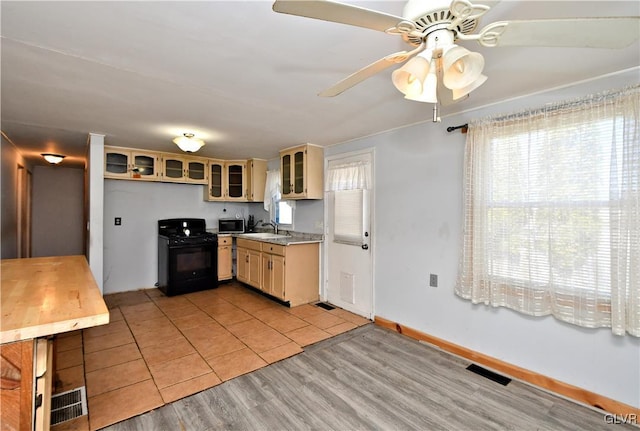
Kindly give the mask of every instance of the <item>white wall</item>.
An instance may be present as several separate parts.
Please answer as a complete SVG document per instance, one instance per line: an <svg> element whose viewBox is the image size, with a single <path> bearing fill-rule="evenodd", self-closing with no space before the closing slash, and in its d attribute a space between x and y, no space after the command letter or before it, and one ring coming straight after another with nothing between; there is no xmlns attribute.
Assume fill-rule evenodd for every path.
<svg viewBox="0 0 640 431"><path fill-rule="evenodd" d="M464 134L446 132L446 127L462 124L473 118L537 107L549 102L580 97L590 93L637 83L638 70L631 73L494 106L475 112L444 119L439 125L430 122L431 109L424 109L426 123L373 136L325 149L325 156L372 147L376 148L376 186L375 225L372 232L376 239L375 298L375 315L382 317L493 357L640 408L640 339L629 336L621 337L612 335L609 329L589 330L557 321L553 317L533 318L505 309L474 305L456 296L453 291L458 268L458 253L461 242ZM429 273L439 274L439 288L429 288Z"/></svg>
<svg viewBox="0 0 640 431"><path fill-rule="evenodd" d="M217 228L218 219L238 216L248 218L248 203L229 203L207 202L203 200L204 190L202 185L150 182L104 179L104 227L103 231L104 253L104 294L141 289L153 288L157 280L157 221L161 219L187 217L205 219L207 228ZM122 217L122 226L114 226L114 217Z"/></svg>
<svg viewBox="0 0 640 431"><path fill-rule="evenodd" d="M30 169L20 153L13 144L1 136L0 159L0 240L1 246L0 257L5 259L18 257L18 236L17 187L17 177L18 165Z"/></svg>
<svg viewBox="0 0 640 431"><path fill-rule="evenodd" d="M104 160L104 135L95 133L89 133L87 146L86 183L87 192L85 205L86 211L86 252L89 265L95 280L101 292L104 292L103 281L103 259L104 259L103 248L104 178L103 180Z"/></svg>
<svg viewBox="0 0 640 431"><path fill-rule="evenodd" d="M32 207L32 257L72 255L83 255L83 227L84 173L83 169L66 168L62 166L35 166L33 170Z"/></svg>

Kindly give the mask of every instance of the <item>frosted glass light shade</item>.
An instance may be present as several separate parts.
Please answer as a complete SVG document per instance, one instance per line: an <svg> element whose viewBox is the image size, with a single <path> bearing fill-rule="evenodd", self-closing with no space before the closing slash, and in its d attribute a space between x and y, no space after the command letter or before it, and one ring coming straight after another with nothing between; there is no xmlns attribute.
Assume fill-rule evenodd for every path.
<svg viewBox="0 0 640 431"><path fill-rule="evenodd" d="M195 138L193 134L189 133L185 133L183 136L177 137L172 141L183 151L186 152L195 152L199 150L204 144L204 143L201 139Z"/></svg>
<svg viewBox="0 0 640 431"><path fill-rule="evenodd" d="M398 90L406 95L419 95L422 91L423 83L429 71L429 61L419 55L410 60L403 66L392 73L392 82Z"/></svg>
<svg viewBox="0 0 640 431"><path fill-rule="evenodd" d="M43 153L41 154L45 160L51 164L56 165L54 164L58 164L67 156L57 154L49 153Z"/></svg>
<svg viewBox="0 0 640 431"><path fill-rule="evenodd" d="M405 99L423 102L428 103L437 103L437 79L435 63L432 59L429 71L426 77L422 86L422 92L417 94L406 94Z"/></svg>
<svg viewBox="0 0 640 431"><path fill-rule="evenodd" d="M484 58L480 53L471 52L464 48L459 46L452 46L443 56L443 84L450 89L461 89L471 84L479 78L484 68Z"/></svg>

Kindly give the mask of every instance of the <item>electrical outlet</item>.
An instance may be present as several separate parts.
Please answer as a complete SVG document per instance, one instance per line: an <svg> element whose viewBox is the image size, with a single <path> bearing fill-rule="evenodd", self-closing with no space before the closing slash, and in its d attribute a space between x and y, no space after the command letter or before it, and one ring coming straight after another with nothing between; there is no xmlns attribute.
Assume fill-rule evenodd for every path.
<svg viewBox="0 0 640 431"><path fill-rule="evenodd" d="M430 274L430 279L429 283L430 287L437 287L438 285L438 276L435 274Z"/></svg>
<svg viewBox="0 0 640 431"><path fill-rule="evenodd" d="M122 224L122 220L121 217L115 217L115 218L114 222L115 226L120 226Z"/></svg>

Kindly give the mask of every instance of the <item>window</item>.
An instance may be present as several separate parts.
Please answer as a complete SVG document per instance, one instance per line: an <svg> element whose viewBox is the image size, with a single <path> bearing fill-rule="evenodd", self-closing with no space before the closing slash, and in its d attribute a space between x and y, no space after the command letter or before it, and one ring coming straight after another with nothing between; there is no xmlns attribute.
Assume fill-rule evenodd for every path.
<svg viewBox="0 0 640 431"><path fill-rule="evenodd" d="M360 246L366 242L365 234L369 229L368 224L369 216L368 212L369 204L368 199L369 191L365 189L354 189L352 190L337 190L333 192L334 194L333 234L335 242Z"/></svg>
<svg viewBox="0 0 640 431"><path fill-rule="evenodd" d="M274 201L272 206L274 214L271 214L271 219L275 221L279 226L281 228L288 230L293 230L294 202L279 200L281 201Z"/></svg>
<svg viewBox="0 0 640 431"><path fill-rule="evenodd" d="M371 182L371 162L367 156L366 160L360 160L348 162L341 161L329 161L325 189L329 194L328 198L333 199L333 241L361 247L366 243L368 233L370 229L369 222L370 218L369 209L369 189Z"/></svg>
<svg viewBox="0 0 640 431"><path fill-rule="evenodd" d="M499 119L488 119L470 125L465 158L465 221L460 273L456 287L457 294L474 302L507 307L535 316L551 314L564 321L587 327L611 326L614 333L640 336L640 143L639 92L637 87Z"/></svg>
<svg viewBox="0 0 640 431"><path fill-rule="evenodd" d="M280 169L266 171L264 209L269 212L269 219L276 222L281 228L288 230L294 230L294 216L295 202L291 201L285 201L281 200L281 190Z"/></svg>

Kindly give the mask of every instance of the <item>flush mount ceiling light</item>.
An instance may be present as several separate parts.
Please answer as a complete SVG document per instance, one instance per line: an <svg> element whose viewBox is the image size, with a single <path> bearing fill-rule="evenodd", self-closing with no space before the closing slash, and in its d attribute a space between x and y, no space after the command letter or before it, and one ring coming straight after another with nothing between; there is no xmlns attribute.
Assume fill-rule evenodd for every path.
<svg viewBox="0 0 640 431"><path fill-rule="evenodd" d="M60 163L66 156L57 154L49 153L42 153L43 158L48 162L53 165L56 165Z"/></svg>
<svg viewBox="0 0 640 431"><path fill-rule="evenodd" d="M199 150L205 143L201 139L195 138L193 133L184 133L183 136L177 137L172 141L183 151L186 152L195 152Z"/></svg>

